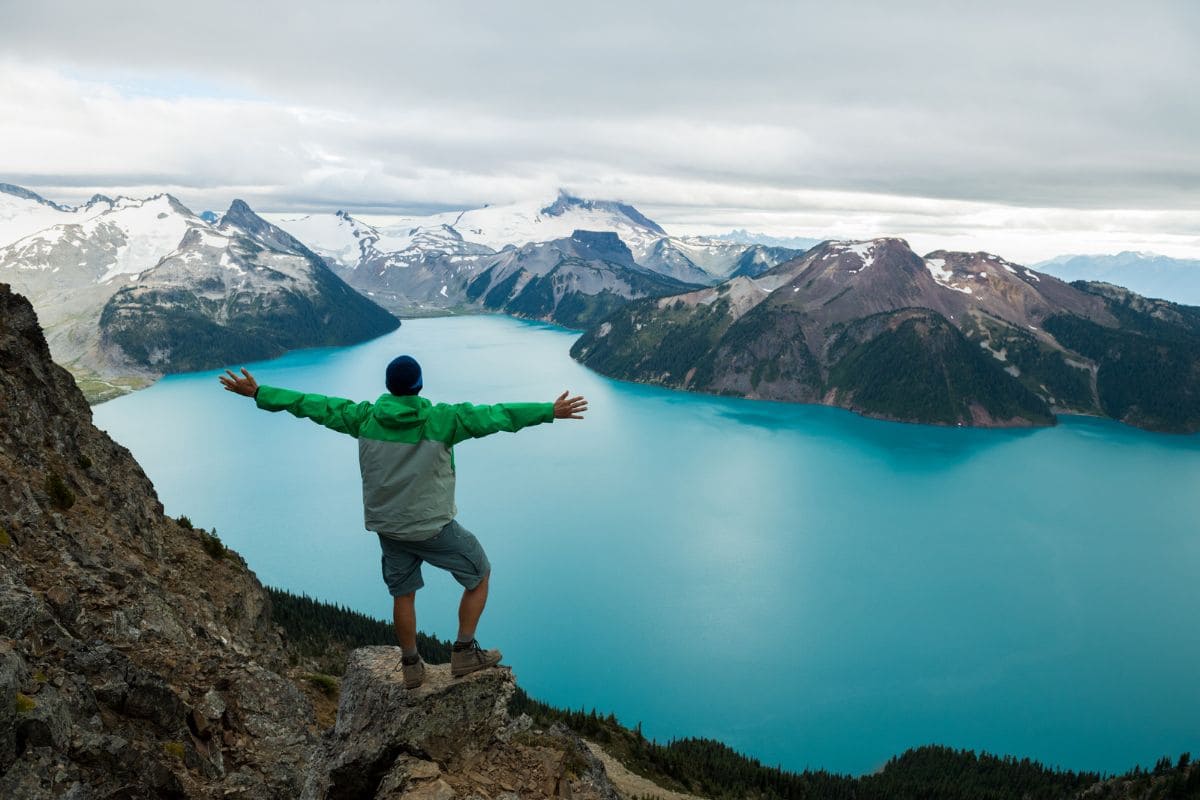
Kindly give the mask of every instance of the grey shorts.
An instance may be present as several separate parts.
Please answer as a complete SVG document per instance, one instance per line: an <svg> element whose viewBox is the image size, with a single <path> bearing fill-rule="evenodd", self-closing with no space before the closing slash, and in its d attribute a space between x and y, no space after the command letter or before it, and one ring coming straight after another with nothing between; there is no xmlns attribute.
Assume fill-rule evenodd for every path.
<svg viewBox="0 0 1200 800"><path fill-rule="evenodd" d="M382 551L382 566L383 578L392 596L404 596L425 586L420 568L423 562L451 572L455 579L468 590L473 589L490 573L490 562L476 537L455 521L451 521L431 538L418 541L402 541L379 534Z"/></svg>

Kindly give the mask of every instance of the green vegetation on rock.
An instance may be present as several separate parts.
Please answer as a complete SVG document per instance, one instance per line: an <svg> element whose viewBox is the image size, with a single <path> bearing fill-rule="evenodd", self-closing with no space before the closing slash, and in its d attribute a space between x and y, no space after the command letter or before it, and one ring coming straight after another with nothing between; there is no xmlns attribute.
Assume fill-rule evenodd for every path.
<svg viewBox="0 0 1200 800"><path fill-rule="evenodd" d="M945 424L972 423L980 409L996 422L1022 419L1035 424L1053 424L1053 416L1045 401L1008 375L991 356L965 338L959 330L936 312L908 310L859 321L841 335L853 339L856 329L884 322L883 331L844 348L844 353L830 368L828 384L846 397L852 407L880 416Z"/></svg>
<svg viewBox="0 0 1200 800"><path fill-rule="evenodd" d="M226 547L220 539L215 529L210 533L200 529L199 534L202 547L207 554L216 560L221 560L225 558L228 552Z"/></svg>
<svg viewBox="0 0 1200 800"><path fill-rule="evenodd" d="M322 673L306 673L303 678L318 689L328 697L336 697L339 691L340 685L336 677Z"/></svg>
<svg viewBox="0 0 1200 800"><path fill-rule="evenodd" d="M71 508L76 502L76 496L66 484L61 475L56 472L52 472L47 475L45 483L45 489L49 497L51 506L61 511L65 511Z"/></svg>
<svg viewBox="0 0 1200 800"><path fill-rule="evenodd" d="M271 600L272 617L275 623L283 627L287 636L288 648L294 659L312 659L321 673L337 676L342 674L349 651L358 647L376 645L396 645L395 631L391 624L341 606L322 602L305 595L298 595L281 589L266 587ZM418 632L418 650L427 664L449 663L452 644Z"/></svg>
<svg viewBox="0 0 1200 800"><path fill-rule="evenodd" d="M1121 328L1111 328L1071 315L1056 315L1046 320L1044 327L1064 345L1095 361L1098 366L1096 385L1102 410L1107 415L1125 422L1153 430L1190 433L1200 430L1200 309L1155 301L1149 301L1127 292L1106 292L1094 284L1074 284L1102 295L1121 324Z"/></svg>

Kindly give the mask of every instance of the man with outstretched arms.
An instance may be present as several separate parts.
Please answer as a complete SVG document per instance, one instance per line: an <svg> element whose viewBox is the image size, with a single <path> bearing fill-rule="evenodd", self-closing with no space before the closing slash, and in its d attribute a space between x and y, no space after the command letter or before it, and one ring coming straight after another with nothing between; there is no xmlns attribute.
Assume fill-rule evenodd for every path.
<svg viewBox="0 0 1200 800"><path fill-rule="evenodd" d="M474 635L487 598L491 564L476 537L456 522L454 446L461 441L562 419L581 419L588 407L585 398L564 393L553 402L482 405L433 403L419 395L424 385L419 364L410 356L399 356L387 366L385 380L388 391L373 402L358 402L260 385L245 368L239 376L228 370L220 379L226 390L255 399L259 408L274 412L284 410L358 439L366 529L378 534L382 550L383 577L394 600L394 623L401 649L405 686L413 689L422 683L426 668L416 650L415 592L423 586L422 562L450 571L465 590L459 607L459 627L450 662L454 678L495 665L502 659L499 650L482 650Z"/></svg>

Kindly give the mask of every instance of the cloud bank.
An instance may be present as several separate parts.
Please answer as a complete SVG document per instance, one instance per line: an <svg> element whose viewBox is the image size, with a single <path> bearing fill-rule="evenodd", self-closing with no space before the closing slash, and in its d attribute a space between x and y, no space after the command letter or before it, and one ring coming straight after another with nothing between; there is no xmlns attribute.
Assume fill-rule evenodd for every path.
<svg viewBox="0 0 1200 800"><path fill-rule="evenodd" d="M408 213L552 195L558 188L634 202L674 231L714 232L741 226L780 234L856 236L898 234L936 246L986 247L1026 261L1067 250L1154 249L1180 255L1200 255L1200 102L1192 84L1200 71L1200 6L1190 3L839 4L763 3L342 3L28 4L3 1L0 31L0 177L69 201L104 192L172 191L192 206L220 208L236 195L270 211L345 208L367 214Z"/></svg>

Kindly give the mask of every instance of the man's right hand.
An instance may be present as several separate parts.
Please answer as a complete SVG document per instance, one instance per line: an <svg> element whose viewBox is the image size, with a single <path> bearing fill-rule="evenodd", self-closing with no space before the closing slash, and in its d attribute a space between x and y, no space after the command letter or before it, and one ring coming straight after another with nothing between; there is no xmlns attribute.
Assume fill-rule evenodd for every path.
<svg viewBox="0 0 1200 800"><path fill-rule="evenodd" d="M554 401L554 417L557 419L583 419L582 415L588 408L586 399L581 396L568 398L569 391L565 391Z"/></svg>
<svg viewBox="0 0 1200 800"><path fill-rule="evenodd" d="M227 369L225 375L219 376L220 381L226 390L248 397L255 397L258 389L258 385L253 376L243 367L241 371L243 378L236 375L231 371Z"/></svg>

